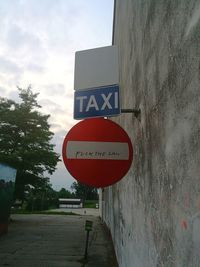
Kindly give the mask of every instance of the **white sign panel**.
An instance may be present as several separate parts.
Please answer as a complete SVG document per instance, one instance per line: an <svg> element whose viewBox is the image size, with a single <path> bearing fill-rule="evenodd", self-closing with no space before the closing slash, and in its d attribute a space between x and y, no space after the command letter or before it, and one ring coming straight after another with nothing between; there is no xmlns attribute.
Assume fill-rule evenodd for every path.
<svg viewBox="0 0 200 267"><path fill-rule="evenodd" d="M129 158L129 150L128 143L116 142L108 142L76 141L68 141L67 146L67 158L70 159L89 159L110 160L128 160Z"/></svg>
<svg viewBox="0 0 200 267"><path fill-rule="evenodd" d="M118 53L117 46L109 46L87 50L80 51L76 52L75 57L75 67L74 90L80 90L92 88L102 87L110 85L119 84L119 80L118 57Z"/></svg>

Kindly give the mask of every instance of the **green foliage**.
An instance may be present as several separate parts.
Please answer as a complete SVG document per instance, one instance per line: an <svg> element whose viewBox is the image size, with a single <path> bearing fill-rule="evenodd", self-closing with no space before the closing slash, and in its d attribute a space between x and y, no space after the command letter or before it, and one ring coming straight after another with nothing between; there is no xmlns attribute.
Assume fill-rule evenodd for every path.
<svg viewBox="0 0 200 267"><path fill-rule="evenodd" d="M25 209L28 211L37 211L46 210L50 208L57 208L58 206L58 197L57 192L53 190L50 183L48 178L43 178L40 182L36 187L30 186L32 185L27 185L25 188L25 200L26 198Z"/></svg>
<svg viewBox="0 0 200 267"><path fill-rule="evenodd" d="M84 207L87 208L96 208L96 205L98 205L98 200L85 200Z"/></svg>
<svg viewBox="0 0 200 267"><path fill-rule="evenodd" d="M69 190L64 189L66 188L61 188L59 192L58 190L57 196L58 194L58 198L75 198L76 197L74 193L69 191Z"/></svg>
<svg viewBox="0 0 200 267"><path fill-rule="evenodd" d="M37 214L52 215L74 215L78 216L78 214L72 212L56 211L35 211L19 210L14 210L10 213L15 214L28 214L26 215L33 214Z"/></svg>
<svg viewBox="0 0 200 267"><path fill-rule="evenodd" d="M20 103L16 103L15 101L4 98L0 98L0 162L6 163L17 169L16 186L16 198L24 199L25 184L30 184L34 186L38 185L44 177L44 172L51 174L55 171L57 163L59 160L59 155L54 152L54 146L51 141L53 134L50 130L50 126L48 122L49 115L43 115L38 111L40 107L37 102L37 98L38 94L34 94L30 86L26 89L18 88L21 101Z"/></svg>
<svg viewBox="0 0 200 267"><path fill-rule="evenodd" d="M98 196L97 189L84 184L78 182L74 182L71 186L71 189L74 191L75 195L76 198L80 198L84 200L82 201L89 200L97 200L98 198Z"/></svg>

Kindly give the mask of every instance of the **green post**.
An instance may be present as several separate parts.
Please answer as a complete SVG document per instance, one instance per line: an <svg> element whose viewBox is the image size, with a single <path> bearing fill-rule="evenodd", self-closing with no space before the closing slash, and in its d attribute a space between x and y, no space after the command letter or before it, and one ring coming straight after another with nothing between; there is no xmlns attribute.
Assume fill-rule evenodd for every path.
<svg viewBox="0 0 200 267"><path fill-rule="evenodd" d="M85 250L84 259L87 259L88 251L89 236L89 232L92 231L92 227L93 223L92 221L86 220L85 227L86 232L87 230L86 241Z"/></svg>

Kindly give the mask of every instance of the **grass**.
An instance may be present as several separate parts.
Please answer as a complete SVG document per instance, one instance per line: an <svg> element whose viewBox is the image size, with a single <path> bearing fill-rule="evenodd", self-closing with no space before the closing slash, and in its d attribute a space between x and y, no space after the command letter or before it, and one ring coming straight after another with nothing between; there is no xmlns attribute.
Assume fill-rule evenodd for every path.
<svg viewBox="0 0 200 267"><path fill-rule="evenodd" d="M96 204L98 204L98 200L85 200L84 207L85 208L96 208Z"/></svg>
<svg viewBox="0 0 200 267"><path fill-rule="evenodd" d="M14 210L16 211L12 211L11 214L26 214L24 215L28 214L26 215L33 214L37 214L52 215L78 215L72 212L68 212L60 211L62 212L56 211L47 211L49 210L41 211L34 211L18 210Z"/></svg>

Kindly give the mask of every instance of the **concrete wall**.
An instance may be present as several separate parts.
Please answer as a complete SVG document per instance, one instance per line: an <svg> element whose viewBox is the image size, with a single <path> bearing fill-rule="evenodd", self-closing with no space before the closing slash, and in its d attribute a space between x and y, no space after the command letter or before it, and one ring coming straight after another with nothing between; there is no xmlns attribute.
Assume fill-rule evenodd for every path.
<svg viewBox="0 0 200 267"><path fill-rule="evenodd" d="M124 114L113 119L127 131L133 143L134 149L134 158L132 166L126 177L113 186L105 189L103 193L103 218L111 230L118 260L120 267L200 267L200 118L200 0L116 0L116 6L114 30L114 44L119 46L120 70L120 83L122 94L122 108L141 108L141 119L136 119L133 114Z"/></svg>

